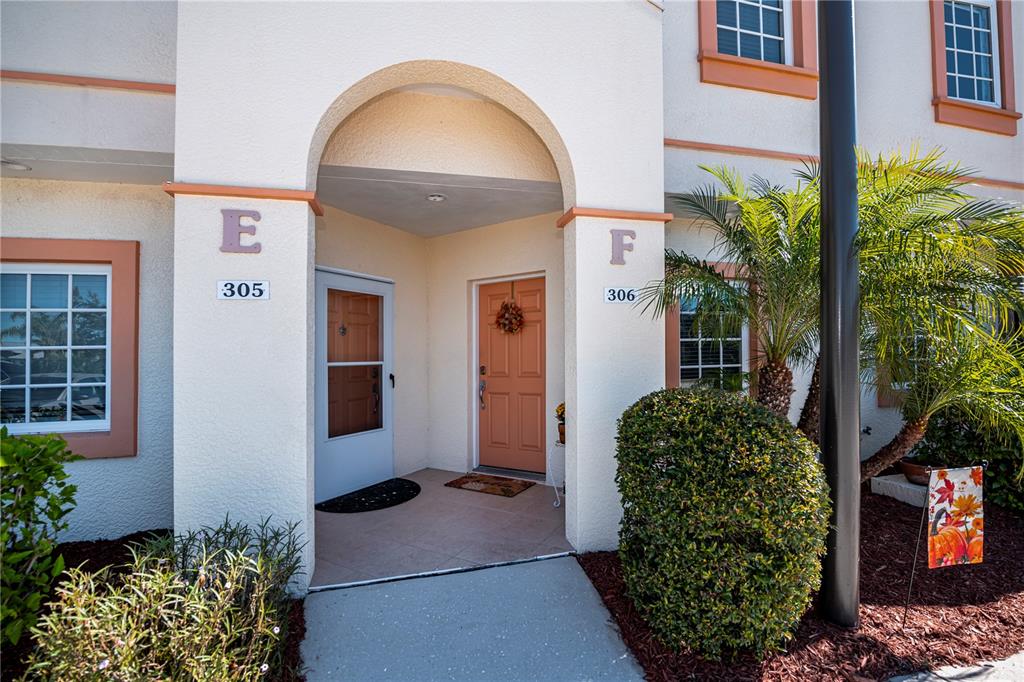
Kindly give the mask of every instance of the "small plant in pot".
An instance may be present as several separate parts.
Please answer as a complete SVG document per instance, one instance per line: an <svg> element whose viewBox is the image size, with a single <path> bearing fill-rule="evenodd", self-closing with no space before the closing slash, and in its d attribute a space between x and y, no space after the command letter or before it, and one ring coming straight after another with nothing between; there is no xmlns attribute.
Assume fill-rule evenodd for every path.
<svg viewBox="0 0 1024 682"><path fill-rule="evenodd" d="M558 424L559 443L565 444L565 403L563 402L556 407L555 414Z"/></svg>

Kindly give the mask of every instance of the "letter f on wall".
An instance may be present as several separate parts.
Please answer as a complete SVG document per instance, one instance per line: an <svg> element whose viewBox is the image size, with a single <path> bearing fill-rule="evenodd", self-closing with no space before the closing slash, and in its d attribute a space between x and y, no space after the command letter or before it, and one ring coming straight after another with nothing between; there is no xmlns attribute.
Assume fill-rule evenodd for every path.
<svg viewBox="0 0 1024 682"><path fill-rule="evenodd" d="M636 234L634 230L612 229L610 231L612 242L612 253L610 263L614 265L625 265L624 254L627 251L632 252L634 248L633 243L625 243L626 236L632 240L636 240Z"/></svg>
<svg viewBox="0 0 1024 682"><path fill-rule="evenodd" d="M227 253L260 253L261 245L258 241L250 245L242 245L239 238L244 234L252 236L256 234L256 225L250 225L243 226L240 222L241 218L249 218L256 222L260 221L261 217L259 212L251 210L222 209L223 223L223 236L220 251Z"/></svg>

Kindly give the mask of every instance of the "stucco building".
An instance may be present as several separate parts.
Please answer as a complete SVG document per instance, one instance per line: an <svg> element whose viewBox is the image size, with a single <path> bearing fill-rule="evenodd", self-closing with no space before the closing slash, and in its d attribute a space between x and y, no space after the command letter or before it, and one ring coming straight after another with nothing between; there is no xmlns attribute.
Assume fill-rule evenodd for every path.
<svg viewBox="0 0 1024 682"><path fill-rule="evenodd" d="M114 537L138 530L272 517L297 521L308 538L307 566L318 552L314 504L336 494L427 468L459 473L486 466L534 472L550 485L565 485L564 536L578 551L614 547L620 510L614 480L614 434L617 415L642 394L715 368L746 370L752 361L747 333L705 345L679 335L679 320L653 319L614 299L661 276L666 245L712 259L712 236L666 213L665 195L708 182L699 164L723 165L783 182L818 150L816 3L805 0L573 3L3 2L0 6L2 49L3 422L16 432L59 431L88 459L70 466L79 490L68 539ZM1024 5L1009 0L915 1L856 3L859 140L872 153L937 147L979 174L971 189L979 195L1024 200L1024 154L1016 83L1024 65ZM900 418L868 391L862 397L865 455L892 436ZM513 336L494 332L493 315L505 300L515 300L526 314L524 330ZM555 406L567 404L567 443L557 444ZM801 375L793 404L799 409L809 377Z"/></svg>

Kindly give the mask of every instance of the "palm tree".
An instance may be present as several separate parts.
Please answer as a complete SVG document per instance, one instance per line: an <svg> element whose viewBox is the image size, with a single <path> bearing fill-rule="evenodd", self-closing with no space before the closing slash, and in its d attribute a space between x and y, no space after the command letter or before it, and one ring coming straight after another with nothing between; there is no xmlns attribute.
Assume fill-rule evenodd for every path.
<svg viewBox="0 0 1024 682"><path fill-rule="evenodd" d="M696 322L706 328L732 328L746 322L757 337L759 353L753 381L758 402L782 417L788 416L793 388L792 363L809 359L816 342L818 326L818 278L819 244L818 185L816 177L790 191L755 177L749 189L736 173L724 168L701 167L718 181L723 189L710 184L689 194L668 195L679 217L695 218L698 229L710 228L716 232L714 251L719 260L734 264L743 282L739 287L703 259L667 249L665 278L641 290L640 299L643 308L662 315L679 301L697 300Z"/></svg>
<svg viewBox="0 0 1024 682"><path fill-rule="evenodd" d="M858 175L861 333L868 380L876 381L877 369L902 360L916 349L905 345L906 340L920 338L920 329L931 329L951 339L965 329L983 340L991 338L991 330L1005 326L1014 310L1024 310L1024 299L1016 273L1024 273L1024 212L1011 203L973 198L965 190L971 174L955 164L943 162L939 150L920 155L913 149L909 155L872 158L860 151ZM815 376L801 415L800 427L805 433L817 435L819 395L815 383L820 365L815 363ZM818 169L811 165L797 175L807 182L817 181Z"/></svg>
<svg viewBox="0 0 1024 682"><path fill-rule="evenodd" d="M978 424L993 429L1007 438L1014 438L1024 445L1024 369L1011 348L1020 341L1020 334L1008 341L977 334L973 330L960 326L952 329L941 328L917 339L917 352L892 361L886 367L887 372L898 381L902 378L908 380L901 407L904 423L894 438L861 464L861 479L867 480L907 455L925 435L930 418L936 413L948 408L957 409Z"/></svg>

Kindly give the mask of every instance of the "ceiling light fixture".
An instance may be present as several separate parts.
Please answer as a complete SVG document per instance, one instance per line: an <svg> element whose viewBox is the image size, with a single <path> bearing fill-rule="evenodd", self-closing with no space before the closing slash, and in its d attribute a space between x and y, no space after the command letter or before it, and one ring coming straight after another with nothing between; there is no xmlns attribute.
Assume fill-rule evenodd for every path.
<svg viewBox="0 0 1024 682"><path fill-rule="evenodd" d="M438 203L443 202L447 200L447 196L443 194L438 193L427 194L426 199L428 201Z"/></svg>
<svg viewBox="0 0 1024 682"><path fill-rule="evenodd" d="M17 162L9 160L5 158L0 158L0 163L5 169L19 171L32 171L31 167L22 163Z"/></svg>

